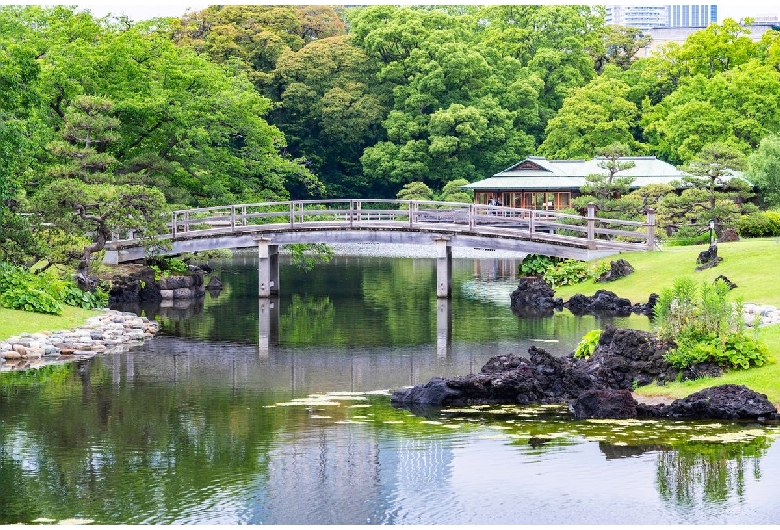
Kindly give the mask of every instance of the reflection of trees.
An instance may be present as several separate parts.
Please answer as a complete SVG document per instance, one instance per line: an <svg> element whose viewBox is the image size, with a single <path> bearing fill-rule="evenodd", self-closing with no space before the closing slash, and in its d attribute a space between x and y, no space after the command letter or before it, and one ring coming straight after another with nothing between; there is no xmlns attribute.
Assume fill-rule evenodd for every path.
<svg viewBox="0 0 780 530"><path fill-rule="evenodd" d="M660 452L658 456L657 481L659 491L664 500L672 500L681 505L694 505L699 497L706 502L725 502L732 493L742 498L744 493L746 473L751 473L756 479L760 478L760 457L764 456L770 444L767 438L761 437L747 443L692 443L678 447L674 450Z"/></svg>
<svg viewBox="0 0 780 530"><path fill-rule="evenodd" d="M0 432L0 492L0 524L27 522L41 516L62 519L83 515L104 522L139 523L172 523L189 514L193 507L212 505L217 492L244 491L248 484L267 472L267 449L283 418L278 415L258 412L257 394L221 392L199 384L173 385L115 385L102 357L94 358L80 375L76 364L67 365L68 377L56 384L28 385L10 384L0 377L0 417L4 418ZM138 518L151 513L159 514L159 520L147 521Z"/></svg>

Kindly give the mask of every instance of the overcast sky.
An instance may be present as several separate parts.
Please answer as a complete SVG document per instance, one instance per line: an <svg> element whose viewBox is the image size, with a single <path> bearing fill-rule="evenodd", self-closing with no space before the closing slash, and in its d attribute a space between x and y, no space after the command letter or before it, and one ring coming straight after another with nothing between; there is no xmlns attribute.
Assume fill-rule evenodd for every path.
<svg viewBox="0 0 780 530"><path fill-rule="evenodd" d="M196 0L159 0L155 2L147 0L126 1L100 0L89 0L80 2L76 0L72 3L84 9L88 9L96 16L101 17L110 13L114 15L125 15L136 21L156 17L177 17L185 13L189 9L196 11L216 2L211 2ZM718 3L719 22L728 17L737 20L743 17L770 14L776 15L780 14L780 7L767 2L741 2L730 0L731 1ZM453 4L524 3L524 4L553 3L546 0L541 0L537 2L530 1L514 2L472 2L454 1ZM303 4L307 2L293 2L281 0L268 2L238 1L239 4ZM359 3L372 4L397 4L420 3L400 0L392 1L368 1ZM631 1L624 4L637 4L646 2ZM11 2L0 0L0 3L11 4L20 2ZM603 2L594 2L585 0L584 3L594 4ZM71 5L72 2L54 2L65 4Z"/></svg>

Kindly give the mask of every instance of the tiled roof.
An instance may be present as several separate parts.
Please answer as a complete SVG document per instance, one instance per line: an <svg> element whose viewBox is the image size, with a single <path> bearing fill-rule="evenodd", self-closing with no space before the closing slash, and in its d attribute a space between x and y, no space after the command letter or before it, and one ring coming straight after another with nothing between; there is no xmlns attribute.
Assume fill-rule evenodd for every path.
<svg viewBox="0 0 780 530"><path fill-rule="evenodd" d="M598 166L607 159L600 157L590 160L548 160L543 157L527 157L526 159L486 179L462 187L466 189L502 189L506 190L517 189L577 189L585 184L585 176L592 174L608 174L607 170ZM634 162L634 167L621 171L616 175L635 177L632 188L637 188L648 184L665 183L681 179L685 173L653 156L620 157L621 162Z"/></svg>

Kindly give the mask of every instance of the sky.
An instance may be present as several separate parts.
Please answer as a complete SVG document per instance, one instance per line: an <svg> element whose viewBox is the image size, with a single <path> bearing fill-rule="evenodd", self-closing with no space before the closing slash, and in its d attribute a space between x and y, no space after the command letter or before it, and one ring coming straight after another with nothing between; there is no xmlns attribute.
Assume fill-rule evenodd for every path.
<svg viewBox="0 0 780 530"><path fill-rule="evenodd" d="M113 0L91 0L81 1L75 0L71 2L52 2L78 6L83 9L89 9L93 15L100 17L108 14L117 15L126 15L131 19L135 21L156 17L179 17L188 10L197 11L217 2L210 2L199 0L160 0L156 1L142 0L131 1ZM737 21L746 16L754 16L766 14L780 15L780 4L773 8L771 3L763 2L741 2L730 0L726 2L717 3L719 15L718 22L722 22L725 18L733 18ZM513 2L497 2L459 1L455 0L451 4L526 3L524 4L555 3L548 0ZM244 1L238 0L237 4L257 4L261 3L274 4L304 4L309 2L293 2L282 0L263 2ZM359 3L374 4L384 3L389 4L421 3L401 0L389 1L368 1ZM652 3L650 2L630 1L625 4ZM584 3L607 3L584 0ZM20 3L3 1L1 3ZM564 3L576 3L574 2L560 2Z"/></svg>

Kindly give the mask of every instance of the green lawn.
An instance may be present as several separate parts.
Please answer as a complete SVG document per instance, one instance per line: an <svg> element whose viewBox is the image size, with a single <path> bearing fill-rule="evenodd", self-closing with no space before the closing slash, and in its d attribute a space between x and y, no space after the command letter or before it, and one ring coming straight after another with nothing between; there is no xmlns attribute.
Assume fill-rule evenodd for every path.
<svg viewBox="0 0 780 530"><path fill-rule="evenodd" d="M31 333L48 330L55 331L71 329L83 324L88 317L96 315L94 311L65 306L62 315L50 315L13 310L0 307L0 340L25 332Z"/></svg>
<svg viewBox="0 0 780 530"><path fill-rule="evenodd" d="M592 295L598 289L609 290L634 302L646 302L651 292L660 293L665 287L671 287L676 277L688 276L699 282L711 282L721 274L739 286L730 293L731 299L767 304L780 307L780 243L776 238L765 239L753 239L718 244L718 255L724 259L717 267L699 272L695 271L697 255L707 248L703 246L683 247L670 247L661 251L644 253L625 253L620 256L628 261L635 269L635 273L614 282L603 284L592 282L556 289L556 295L566 299L577 293ZM692 382L668 384L664 386L650 385L637 390L638 394L680 398L707 387L726 383L743 384L758 392L766 394L773 403L780 404L780 325L760 328L758 337L769 346L774 362L765 366L744 371L733 371L720 378L706 378ZM608 262L618 258L614 256L603 260Z"/></svg>
<svg viewBox="0 0 780 530"><path fill-rule="evenodd" d="M592 295L599 289L609 290L635 303L646 302L650 294L671 286L677 277L688 276L699 282L711 282L722 274L739 286L729 294L734 300L741 299L745 302L762 303L780 307L780 241L772 239L754 239L718 244L718 255L724 259L717 267L699 272L695 271L697 255L702 251L706 250L706 246L670 247L654 252L625 253L619 256L627 260L636 271L627 277L608 283L587 282L572 286L563 286L556 289L556 296L566 299L577 293ZM599 261L611 261L619 258L613 256Z"/></svg>

